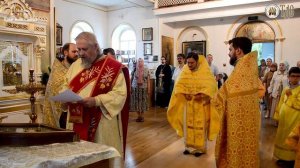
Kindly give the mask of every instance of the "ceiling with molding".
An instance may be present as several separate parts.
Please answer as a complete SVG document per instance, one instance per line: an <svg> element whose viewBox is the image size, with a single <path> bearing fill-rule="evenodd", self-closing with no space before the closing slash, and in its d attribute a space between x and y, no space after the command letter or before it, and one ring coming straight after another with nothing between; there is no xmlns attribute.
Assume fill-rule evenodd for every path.
<svg viewBox="0 0 300 168"><path fill-rule="evenodd" d="M98 6L104 8L105 8L108 10L113 10L125 8L134 7L138 6L139 7L153 7L154 5L154 0L80 0L83 2Z"/></svg>

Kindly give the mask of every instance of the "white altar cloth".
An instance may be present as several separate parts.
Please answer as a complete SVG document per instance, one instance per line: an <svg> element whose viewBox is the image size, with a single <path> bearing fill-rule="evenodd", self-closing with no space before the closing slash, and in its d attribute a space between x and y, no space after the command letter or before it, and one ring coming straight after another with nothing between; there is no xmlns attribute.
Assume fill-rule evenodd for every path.
<svg viewBox="0 0 300 168"><path fill-rule="evenodd" d="M119 152L115 148L100 144L93 143L85 141L81 141L79 142L61 143L57 143L46 145L35 146L17 147L0 147L0 168L73 168L82 166L90 164L99 161L115 157L120 157Z"/></svg>

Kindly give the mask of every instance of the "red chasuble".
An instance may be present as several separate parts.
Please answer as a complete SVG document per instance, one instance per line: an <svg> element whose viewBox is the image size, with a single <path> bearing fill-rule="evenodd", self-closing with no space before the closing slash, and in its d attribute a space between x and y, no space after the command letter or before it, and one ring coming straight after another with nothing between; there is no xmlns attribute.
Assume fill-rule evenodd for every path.
<svg viewBox="0 0 300 168"><path fill-rule="evenodd" d="M127 90L127 98L124 106L121 112L121 116L123 132L123 146L125 151L126 138L127 132L128 121L129 103L129 96L130 90L129 76L128 69L111 57L107 57L102 60L95 62L89 69L85 69L80 72L72 80L69 85L73 92L78 93L83 89L91 82L96 81L93 89L90 94L90 97L94 97L100 94L105 94L111 91L118 76L121 70L123 71L126 80ZM100 107L96 107L90 108L84 107L80 104L74 104L69 106L70 118L71 122L73 120L74 124L73 128L75 132L79 134L81 139L94 142L95 137L95 133L101 118L102 113Z"/></svg>

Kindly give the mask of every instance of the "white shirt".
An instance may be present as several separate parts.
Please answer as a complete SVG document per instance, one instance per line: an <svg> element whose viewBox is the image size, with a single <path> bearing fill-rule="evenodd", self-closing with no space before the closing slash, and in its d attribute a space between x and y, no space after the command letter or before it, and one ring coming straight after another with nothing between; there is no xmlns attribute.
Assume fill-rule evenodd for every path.
<svg viewBox="0 0 300 168"><path fill-rule="evenodd" d="M210 66L211 71L215 77L216 76L219 74L219 70L218 70L217 66L216 66L212 64Z"/></svg>
<svg viewBox="0 0 300 168"><path fill-rule="evenodd" d="M179 66L177 67L176 67L173 73L172 79L174 82L175 84L177 77L178 79L178 77L182 70L183 66L180 68Z"/></svg>

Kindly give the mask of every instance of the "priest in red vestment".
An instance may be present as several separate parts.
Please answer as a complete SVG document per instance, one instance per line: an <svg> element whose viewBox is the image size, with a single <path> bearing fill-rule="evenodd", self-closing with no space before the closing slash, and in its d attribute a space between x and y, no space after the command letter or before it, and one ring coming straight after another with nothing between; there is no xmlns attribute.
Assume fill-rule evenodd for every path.
<svg viewBox="0 0 300 168"><path fill-rule="evenodd" d="M81 139L115 147L121 154L125 153L126 136L127 132L129 103L129 85L129 76L128 69L112 57L101 54L99 45L94 34L87 32L81 32L76 38L76 44L78 49L79 59L71 65L66 75L64 86L64 90L69 89L76 93L84 99L77 102L68 103L69 108L67 128L72 129L79 134Z"/></svg>

